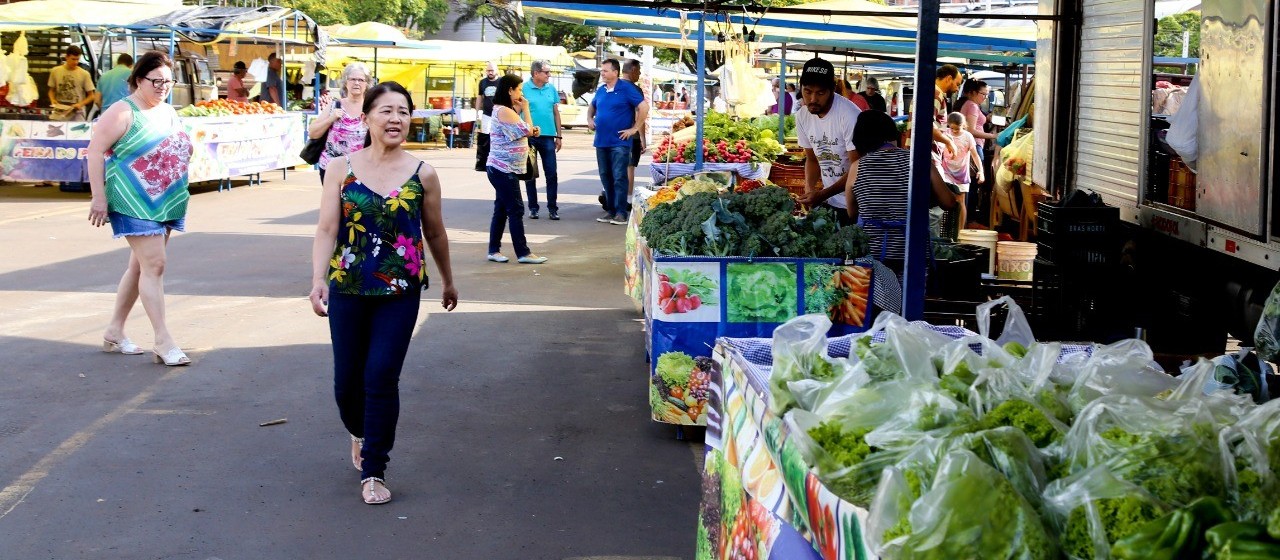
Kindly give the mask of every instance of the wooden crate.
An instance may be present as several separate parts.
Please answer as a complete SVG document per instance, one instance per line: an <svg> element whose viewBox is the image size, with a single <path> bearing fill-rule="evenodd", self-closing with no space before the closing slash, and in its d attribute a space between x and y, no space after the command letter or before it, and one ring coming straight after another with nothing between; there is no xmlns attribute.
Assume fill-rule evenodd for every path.
<svg viewBox="0 0 1280 560"><path fill-rule="evenodd" d="M1196 174L1185 164L1181 158L1176 156L1171 159L1169 167L1169 204L1190 211L1195 211L1196 197Z"/></svg>

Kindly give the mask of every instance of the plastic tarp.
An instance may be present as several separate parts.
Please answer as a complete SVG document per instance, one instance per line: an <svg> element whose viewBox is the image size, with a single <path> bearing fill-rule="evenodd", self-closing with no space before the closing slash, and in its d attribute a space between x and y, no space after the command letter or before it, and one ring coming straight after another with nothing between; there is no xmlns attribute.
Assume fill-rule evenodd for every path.
<svg viewBox="0 0 1280 560"><path fill-rule="evenodd" d="M70 0L31 0L0 5L0 31L12 31L45 29L68 26L131 25L139 21L163 15L182 8L181 0L148 1L142 0L124 1Z"/></svg>
<svg viewBox="0 0 1280 560"><path fill-rule="evenodd" d="M872 3L866 0L828 0L795 6L818 13L812 14L706 14L708 33L723 31L735 34L744 25L754 30L760 41L816 44L837 42L844 43L866 42L868 47L914 47L917 22L913 17L826 15L819 12L826 10L884 12L901 12L901 10ZM589 3L569 4L526 1L521 4L525 13L565 21L625 29L640 29L696 32L698 18L704 15L698 10L684 11L612 6L595 6ZM1036 28L1029 27L970 28L947 22L939 22L939 40L944 43L969 46L972 50L994 52L1026 52L1034 49Z"/></svg>

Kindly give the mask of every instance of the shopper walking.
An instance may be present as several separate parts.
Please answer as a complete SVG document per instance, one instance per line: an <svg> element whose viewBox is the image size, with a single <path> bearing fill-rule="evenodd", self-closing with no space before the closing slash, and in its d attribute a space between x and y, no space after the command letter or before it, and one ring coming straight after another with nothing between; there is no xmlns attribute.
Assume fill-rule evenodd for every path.
<svg viewBox="0 0 1280 560"><path fill-rule="evenodd" d="M476 122L478 126L476 144L476 171L486 171L486 167L490 148L490 122L498 83L497 68L495 62L488 62L485 68L485 77L478 82L477 91L473 106L478 112Z"/></svg>
<svg viewBox="0 0 1280 560"><path fill-rule="evenodd" d="M422 291L429 287L423 246L429 248L442 282L442 307L451 312L457 305L458 293L453 284L447 235L441 213L441 188L436 171L401 148L410 127L413 104L409 93L397 82L387 82L369 89L362 107L369 137L363 150L331 159L322 192L319 221L313 247L311 303L315 314L329 319L334 360L334 390L341 420L350 435L352 462L361 473L361 496L366 505L390 502L391 494L385 483L385 471L394 442L400 406L397 384L418 315Z"/></svg>
<svg viewBox="0 0 1280 560"><path fill-rule="evenodd" d="M546 262L547 258L533 254L528 247L523 226L523 202L520 197L518 176L527 172L529 145L529 137L537 137L540 132L539 127L530 124L528 106L521 87L522 79L513 73L500 77L494 100L494 111L490 136L491 145L486 167L488 179L495 190L494 210L491 219L487 261L504 263L510 260L500 252L504 226L508 225L518 262L524 264L538 264Z"/></svg>
<svg viewBox="0 0 1280 560"><path fill-rule="evenodd" d="M354 62L345 66L341 76L341 99L323 98L318 117L308 127L309 138L321 138L327 133L326 143L319 160L320 176L323 185L327 166L331 160L357 151L363 147L367 131L362 112L365 93L372 79L367 69L362 63Z"/></svg>
<svg viewBox="0 0 1280 560"><path fill-rule="evenodd" d="M551 70L549 61L541 60L532 62L530 69L531 79L523 84L522 94L527 103L531 121L540 131L540 135L528 137L529 148L535 150L541 163L546 186L547 207L550 220L559 220L557 200L558 185L557 164L557 153L562 146L561 132L561 121L558 107L560 99L559 92L550 81ZM537 179L528 179L525 183L530 219L538 219L540 207L538 202Z"/></svg>
<svg viewBox="0 0 1280 560"><path fill-rule="evenodd" d="M958 112L948 114L947 121L948 129L943 133L948 137L956 151L943 157L947 182L956 186L959 192L957 213L959 228L965 228L967 219L966 196L970 187L970 175L973 169L976 169L977 180L980 184L985 179L982 167L982 159L973 135L964 129L965 116Z"/></svg>
<svg viewBox="0 0 1280 560"><path fill-rule="evenodd" d="M985 173L985 178L978 179L971 189L973 195L967 195L967 206L973 209L971 213L975 219L983 220L988 212L986 201L990 199L992 172L990 167L993 154L987 151L986 141L995 139L996 135L986 130L987 117L982 108L987 101L990 87L985 82L971 78L965 81L961 89L961 99L958 111L965 117L966 124L965 128L974 138L978 151L982 157L983 164L977 168Z"/></svg>
<svg viewBox="0 0 1280 560"><path fill-rule="evenodd" d="M640 133L641 127L648 114L648 106L640 89L629 82L619 79L620 67L617 60L607 58L601 66L601 84L597 89L588 109L588 128L595 132L593 144L596 150L598 167L605 194L605 213L597 222L626 225L629 212L626 207L627 179L627 168L631 159L632 137Z"/></svg>
<svg viewBox="0 0 1280 560"><path fill-rule="evenodd" d="M187 170L193 147L174 110L166 101L173 83L173 65L166 53L150 51L139 57L128 80L132 94L107 109L94 126L87 152L87 163L91 194L89 222L97 228L110 222L114 237L125 237L130 247L129 262L118 287L111 319L103 335L103 351L139 355L144 351L125 335L125 322L135 303L140 299L154 331L153 359L170 367L186 365L191 361L180 348L167 326L164 298L164 278L167 256L167 242L172 231L184 231L186 210L189 198Z"/></svg>

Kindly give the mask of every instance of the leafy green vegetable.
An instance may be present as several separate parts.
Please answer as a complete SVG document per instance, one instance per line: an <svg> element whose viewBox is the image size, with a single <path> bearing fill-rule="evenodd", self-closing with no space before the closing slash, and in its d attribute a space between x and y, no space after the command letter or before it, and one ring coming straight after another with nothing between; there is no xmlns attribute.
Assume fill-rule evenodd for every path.
<svg viewBox="0 0 1280 560"><path fill-rule="evenodd" d="M1280 540L1280 507L1277 507L1272 513L1268 519L1267 530L1268 533L1272 538Z"/></svg>
<svg viewBox="0 0 1280 560"><path fill-rule="evenodd" d="M904 373L903 367L893 347L886 343L873 343L871 335L856 338L853 351L865 366L867 373L874 382L883 382L901 377Z"/></svg>
<svg viewBox="0 0 1280 560"><path fill-rule="evenodd" d="M682 352L667 352L660 355L655 369L667 387L686 387L692 372L696 367L693 358Z"/></svg>
<svg viewBox="0 0 1280 560"><path fill-rule="evenodd" d="M1135 532L1116 541L1111 548L1111 556L1118 560L1176 560L1184 558L1198 558L1205 547L1205 530L1235 519L1218 498L1207 497L1199 499L1185 507L1168 513L1137 528Z"/></svg>
<svg viewBox="0 0 1280 560"><path fill-rule="evenodd" d="M728 317L728 322L748 322L781 323L797 315L796 290L796 274L794 265L767 263L730 263L727 269L727 288L726 292Z"/></svg>
<svg viewBox="0 0 1280 560"><path fill-rule="evenodd" d="M1163 512L1159 506L1152 502L1135 495L1126 495L1121 497L1096 499L1071 511L1061 538L1064 551L1076 558L1088 559L1097 557L1089 522L1087 508L1095 509L1107 542L1111 544L1134 533L1143 525L1161 516Z"/></svg>
<svg viewBox="0 0 1280 560"><path fill-rule="evenodd" d="M1187 504L1200 496L1223 496L1224 488L1219 455L1216 451L1216 440L1209 440L1198 433L1148 434L1133 434L1116 427L1100 433L1101 437L1117 447L1115 455L1105 460L1108 467L1120 478L1140 486L1159 500L1174 505Z"/></svg>
<svg viewBox="0 0 1280 560"><path fill-rule="evenodd" d="M823 449L834 464L827 466L823 466L824 470L837 470L841 468L860 464L871 451L864 438L870 429L847 431L836 421L827 421L808 431L809 436Z"/></svg>
<svg viewBox="0 0 1280 560"><path fill-rule="evenodd" d="M1027 347L1020 343L1015 341L1011 341L1004 344L1003 347L1005 351L1017 358L1021 358L1026 356L1028 351Z"/></svg>
<svg viewBox="0 0 1280 560"><path fill-rule="evenodd" d="M1010 426L1018 429L1026 433L1037 447L1044 448L1061 439L1064 434L1050 422L1043 411L1030 403L1019 399L1009 399L992 409L983 419L984 425L988 427Z"/></svg>
<svg viewBox="0 0 1280 560"><path fill-rule="evenodd" d="M740 511L743 501L743 489L740 471L728 459L720 462L721 470L721 514L724 527L732 527Z"/></svg>

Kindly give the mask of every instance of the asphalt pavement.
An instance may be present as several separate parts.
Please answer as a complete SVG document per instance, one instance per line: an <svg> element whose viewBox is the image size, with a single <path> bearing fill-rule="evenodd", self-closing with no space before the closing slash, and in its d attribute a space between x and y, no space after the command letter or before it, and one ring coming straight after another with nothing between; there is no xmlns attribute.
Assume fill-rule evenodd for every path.
<svg viewBox="0 0 1280 560"><path fill-rule="evenodd" d="M171 329L195 363L187 368L165 368L144 357L102 353L101 336L128 253L126 242L87 224L88 195L0 182L0 385L0 559L566 559L628 560L693 558L702 442L676 440L674 429L649 420L642 325L638 309L622 292L623 227L597 223L599 183L589 135L575 130L560 155L560 222L543 219L525 222L532 250L551 259L543 265L498 264L484 260L493 192L468 149L416 152L439 171L460 305L452 314L440 309L438 285L429 290L401 380L402 410L387 481L395 500L379 507L362 504L347 440L332 397L332 362L326 321L313 315L306 299L320 179L314 171L264 172L262 184L220 192L208 185L193 188L186 232L171 238L165 295ZM151 328L138 304L127 326L128 336L149 349Z"/></svg>

